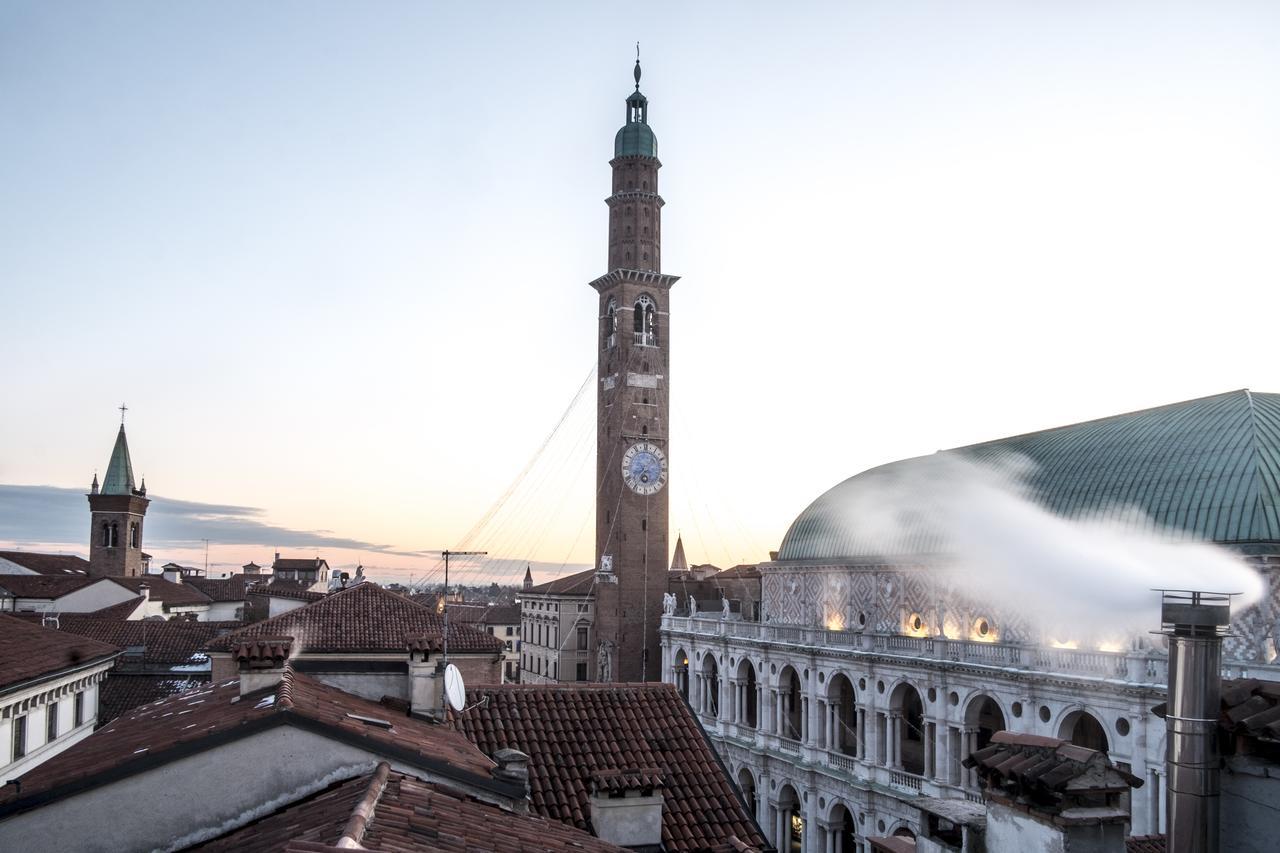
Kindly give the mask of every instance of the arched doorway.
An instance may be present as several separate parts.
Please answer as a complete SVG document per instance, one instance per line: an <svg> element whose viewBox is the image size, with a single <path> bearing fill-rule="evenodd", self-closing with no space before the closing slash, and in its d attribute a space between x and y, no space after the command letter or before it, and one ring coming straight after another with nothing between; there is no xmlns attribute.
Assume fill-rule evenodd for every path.
<svg viewBox="0 0 1280 853"><path fill-rule="evenodd" d="M891 767L896 766L909 773L916 775L924 775L924 747L925 743L923 703L919 692L909 683L901 683L893 692L890 705L889 729L886 740L890 748Z"/></svg>
<svg viewBox="0 0 1280 853"><path fill-rule="evenodd" d="M754 778L748 768L744 767L739 770L737 779L740 790L752 816L760 823L758 795Z"/></svg>
<svg viewBox="0 0 1280 853"><path fill-rule="evenodd" d="M856 825L853 815L844 805L837 803L832 809L828 820L829 832L831 837L826 849L835 853L857 853L857 844Z"/></svg>
<svg viewBox="0 0 1280 853"><path fill-rule="evenodd" d="M803 703L800 677L793 667L787 666L779 673L778 686L778 702L781 703L780 714L781 729L778 733L781 737L799 741L802 736L802 707Z"/></svg>
<svg viewBox="0 0 1280 853"><path fill-rule="evenodd" d="M851 756L860 755L858 745L860 736L857 723L856 692L852 680L840 672L829 680L827 695L828 716L827 727L827 749Z"/></svg>
<svg viewBox="0 0 1280 853"><path fill-rule="evenodd" d="M779 792L776 813L777 817L775 828L776 847L779 853L804 853L804 833L805 829L800 800L794 788L789 784L784 784Z"/></svg>
<svg viewBox="0 0 1280 853"><path fill-rule="evenodd" d="M754 728L758 727L758 688L755 669L749 660L744 659L738 664L737 673L739 696L737 704L737 723Z"/></svg>
<svg viewBox="0 0 1280 853"><path fill-rule="evenodd" d="M688 703L689 695L689 665L688 654L682 649L678 649L673 658L673 676L674 682L683 699Z"/></svg>
<svg viewBox="0 0 1280 853"><path fill-rule="evenodd" d="M1070 713L1062 720L1058 737L1075 745L1103 752L1109 751L1109 741L1105 729L1097 718L1082 709Z"/></svg>
<svg viewBox="0 0 1280 853"><path fill-rule="evenodd" d="M975 730L974 739L970 751L976 751L987 746L996 732L1005 730L1006 726L1005 716L996 701L985 694L979 694L969 702L965 715L965 724L968 729Z"/></svg>
<svg viewBox="0 0 1280 853"><path fill-rule="evenodd" d="M713 653L707 653L702 660L700 713L719 719L720 693L720 683L718 667Z"/></svg>

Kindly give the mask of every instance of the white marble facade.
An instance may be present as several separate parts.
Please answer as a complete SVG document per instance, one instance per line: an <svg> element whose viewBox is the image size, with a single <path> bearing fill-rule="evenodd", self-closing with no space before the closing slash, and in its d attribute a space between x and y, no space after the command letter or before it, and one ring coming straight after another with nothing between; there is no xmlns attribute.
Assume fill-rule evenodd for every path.
<svg viewBox="0 0 1280 853"><path fill-rule="evenodd" d="M1168 668L1160 637L1133 637L1116 650L1055 647L1015 614L988 611L974 591L962 591L946 572L922 567L764 565L762 623L726 621L711 613L695 617L663 616L663 677L683 690L735 779L754 803L760 826L782 851L866 851L865 837L919 832L919 811L909 804L917 796L978 798L975 776L960 766L961 759L1000 729L1064 738L1108 750L1111 758L1145 781L1130 797L1133 835L1164 831L1164 723L1149 710L1164 699ZM1280 612L1275 593L1269 601L1237 617L1226 675L1280 678L1274 659L1273 613Z"/></svg>

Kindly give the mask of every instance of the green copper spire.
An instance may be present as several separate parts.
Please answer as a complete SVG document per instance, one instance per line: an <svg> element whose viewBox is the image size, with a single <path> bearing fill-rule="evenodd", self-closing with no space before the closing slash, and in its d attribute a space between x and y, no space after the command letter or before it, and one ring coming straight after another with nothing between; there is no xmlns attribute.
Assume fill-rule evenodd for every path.
<svg viewBox="0 0 1280 853"><path fill-rule="evenodd" d="M106 473L101 486L101 494L113 495L130 495L134 493L134 479L124 426L121 424Z"/></svg>
<svg viewBox="0 0 1280 853"><path fill-rule="evenodd" d="M633 73L635 84L635 90L626 100L626 110L627 122L618 132L615 138L615 157L640 156L657 157L657 145L656 138L652 130L647 124L647 99L640 91L641 69L637 45L637 58Z"/></svg>

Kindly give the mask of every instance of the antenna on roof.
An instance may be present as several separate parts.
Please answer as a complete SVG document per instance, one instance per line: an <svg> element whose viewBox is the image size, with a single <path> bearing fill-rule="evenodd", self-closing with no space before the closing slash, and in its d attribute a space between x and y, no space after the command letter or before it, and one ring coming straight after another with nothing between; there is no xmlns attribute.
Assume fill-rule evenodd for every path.
<svg viewBox="0 0 1280 853"><path fill-rule="evenodd" d="M444 623L443 628L443 641L442 660L446 665L448 662L448 644L449 640L448 629L448 605L449 583L449 560L451 556L482 556L487 555L488 551L451 551L446 549L440 552L444 560L444 587L443 594L441 599Z"/></svg>

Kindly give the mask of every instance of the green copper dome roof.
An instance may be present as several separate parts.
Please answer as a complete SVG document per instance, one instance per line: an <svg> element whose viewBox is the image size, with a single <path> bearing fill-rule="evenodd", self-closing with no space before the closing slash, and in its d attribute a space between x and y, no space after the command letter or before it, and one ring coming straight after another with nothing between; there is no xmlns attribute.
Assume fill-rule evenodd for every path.
<svg viewBox="0 0 1280 853"><path fill-rule="evenodd" d="M101 494L116 495L130 495L134 493L135 482L123 423L118 433L107 470L101 486Z"/></svg>
<svg viewBox="0 0 1280 853"><path fill-rule="evenodd" d="M657 157L657 144L656 137L652 130L647 124L639 123L628 123L619 130L615 137L615 157L638 156Z"/></svg>
<svg viewBox="0 0 1280 853"><path fill-rule="evenodd" d="M1032 496L1043 507L1064 518L1103 517L1138 509L1159 529L1173 531L1181 537L1224 544L1280 543L1280 394L1260 394L1242 390L941 452L988 464L1023 456L1036 466L1026 479ZM868 545L846 508L860 496L874 495L879 478L926 464L937 456L902 460L858 474L824 493L798 516L784 538L777 559L800 561L845 561L888 556ZM928 533L904 533L892 556L924 555L937 551Z"/></svg>

